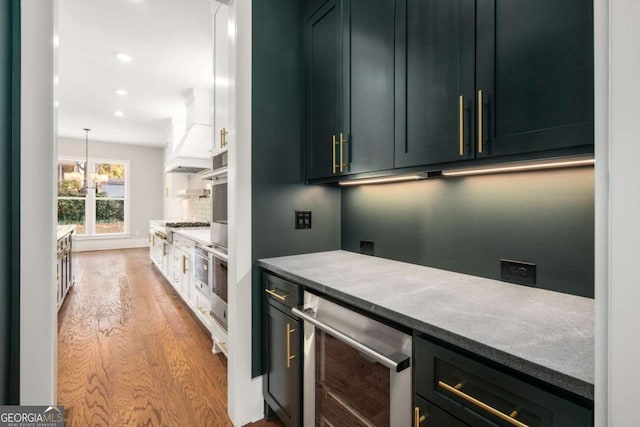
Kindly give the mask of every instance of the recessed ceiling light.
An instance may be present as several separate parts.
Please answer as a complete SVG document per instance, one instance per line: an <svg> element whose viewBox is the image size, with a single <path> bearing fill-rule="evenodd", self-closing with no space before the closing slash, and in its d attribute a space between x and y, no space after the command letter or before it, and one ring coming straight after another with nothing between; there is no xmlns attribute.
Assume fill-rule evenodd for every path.
<svg viewBox="0 0 640 427"><path fill-rule="evenodd" d="M54 34L53 40L53 44L55 48L59 47L59 36L58 34Z"/></svg>
<svg viewBox="0 0 640 427"><path fill-rule="evenodd" d="M54 85L58 85L59 83L59 78L56 74L56 76L54 76L53 81Z"/></svg>
<svg viewBox="0 0 640 427"><path fill-rule="evenodd" d="M125 53L121 52L117 53L116 52L116 57L119 61L124 62L130 62L132 59L133 58L129 55Z"/></svg>
<svg viewBox="0 0 640 427"><path fill-rule="evenodd" d="M124 112L119 110L115 111L114 110L114 115L117 117L124 117Z"/></svg>
<svg viewBox="0 0 640 427"><path fill-rule="evenodd" d="M115 89L114 92L119 96L125 96L129 93L126 90L122 89Z"/></svg>

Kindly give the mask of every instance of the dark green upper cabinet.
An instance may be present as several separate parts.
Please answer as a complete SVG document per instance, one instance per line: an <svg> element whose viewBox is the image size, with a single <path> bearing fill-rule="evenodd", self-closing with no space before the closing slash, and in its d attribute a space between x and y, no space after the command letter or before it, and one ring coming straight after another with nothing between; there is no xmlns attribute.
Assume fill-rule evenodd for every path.
<svg viewBox="0 0 640 427"><path fill-rule="evenodd" d="M328 1L306 21L307 53L307 178L312 179L393 168L394 132L394 57L395 53L394 0L344 0L340 1Z"/></svg>
<svg viewBox="0 0 640 427"><path fill-rule="evenodd" d="M359 173L393 168L394 130L394 0L345 0L344 35L345 47L344 63L346 64L344 82L344 114L345 132L348 136L348 173Z"/></svg>
<svg viewBox="0 0 640 427"><path fill-rule="evenodd" d="M305 0L304 7L305 18L311 16L315 12L329 0Z"/></svg>
<svg viewBox="0 0 640 427"><path fill-rule="evenodd" d="M398 29L397 46L396 89L398 96L395 148L395 167L402 167L449 162L473 157L473 138L474 120L473 109L475 66L475 0L401 0L397 2L396 25Z"/></svg>
<svg viewBox="0 0 640 427"><path fill-rule="evenodd" d="M319 11L306 21L307 63L307 135L307 178L316 178L330 176L334 168L334 159L335 147L333 143L333 138L342 126L342 85L341 81L342 67L341 5L339 1L328 1Z"/></svg>
<svg viewBox="0 0 640 427"><path fill-rule="evenodd" d="M593 145L593 129L593 2L586 0L541 0L533 2L522 0L477 0L476 96L482 90L483 112L483 150L479 155L497 156Z"/></svg>
<svg viewBox="0 0 640 427"><path fill-rule="evenodd" d="M395 167L433 165L484 157L494 157L498 160L516 158L542 157L556 153L577 154L593 151L593 15L591 2L584 0L545 0L534 2L522 0L398 0L396 14L396 108Z"/></svg>

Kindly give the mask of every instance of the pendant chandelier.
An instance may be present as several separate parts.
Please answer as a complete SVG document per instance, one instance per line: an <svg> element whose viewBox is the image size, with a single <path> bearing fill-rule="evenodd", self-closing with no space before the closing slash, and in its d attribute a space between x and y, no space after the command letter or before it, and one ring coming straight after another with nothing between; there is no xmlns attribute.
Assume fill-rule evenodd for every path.
<svg viewBox="0 0 640 427"><path fill-rule="evenodd" d="M89 147L88 135L91 130L90 128L84 128L85 134L85 153L84 174L77 171L75 171L68 173L64 173L64 181L76 181L81 182L84 180L83 186L78 191L82 194L86 194L88 189L94 189L96 184L108 182L109 178L108 174L101 174L95 173L88 174L88 145ZM89 187L89 183L91 183L92 187Z"/></svg>

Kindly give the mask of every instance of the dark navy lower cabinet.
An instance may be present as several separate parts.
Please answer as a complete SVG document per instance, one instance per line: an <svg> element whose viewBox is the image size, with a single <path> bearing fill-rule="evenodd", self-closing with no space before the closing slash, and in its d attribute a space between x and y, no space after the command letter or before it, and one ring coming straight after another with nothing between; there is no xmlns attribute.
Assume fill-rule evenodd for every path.
<svg viewBox="0 0 640 427"><path fill-rule="evenodd" d="M572 399L567 395L561 395L519 378L513 376L494 367L435 343L418 335L414 341L414 387L416 395L416 407L425 417L420 426L483 426L582 427L593 426L593 402L579 402L580 398ZM444 421L427 423L429 411L437 413L436 417L446 417Z"/></svg>
<svg viewBox="0 0 640 427"><path fill-rule="evenodd" d="M303 322L291 316L291 308L300 305L302 293L298 286L267 273L263 273L264 300L264 341L264 353L263 396L266 404L264 417L269 418L275 414L286 427L296 427L302 425L302 359Z"/></svg>
<svg viewBox="0 0 640 427"><path fill-rule="evenodd" d="M416 395L414 397L414 426L425 427L464 427L468 425L434 405L430 402Z"/></svg>

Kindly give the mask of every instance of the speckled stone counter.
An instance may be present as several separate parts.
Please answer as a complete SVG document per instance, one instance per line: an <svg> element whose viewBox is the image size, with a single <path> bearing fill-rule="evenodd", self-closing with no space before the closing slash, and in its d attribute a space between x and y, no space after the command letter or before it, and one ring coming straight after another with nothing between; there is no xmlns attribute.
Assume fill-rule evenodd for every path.
<svg viewBox="0 0 640 427"><path fill-rule="evenodd" d="M593 399L594 367L594 300L586 298L506 283L494 280L343 251L326 252L258 260L258 265L282 277L359 308L425 333L588 399Z"/></svg>

